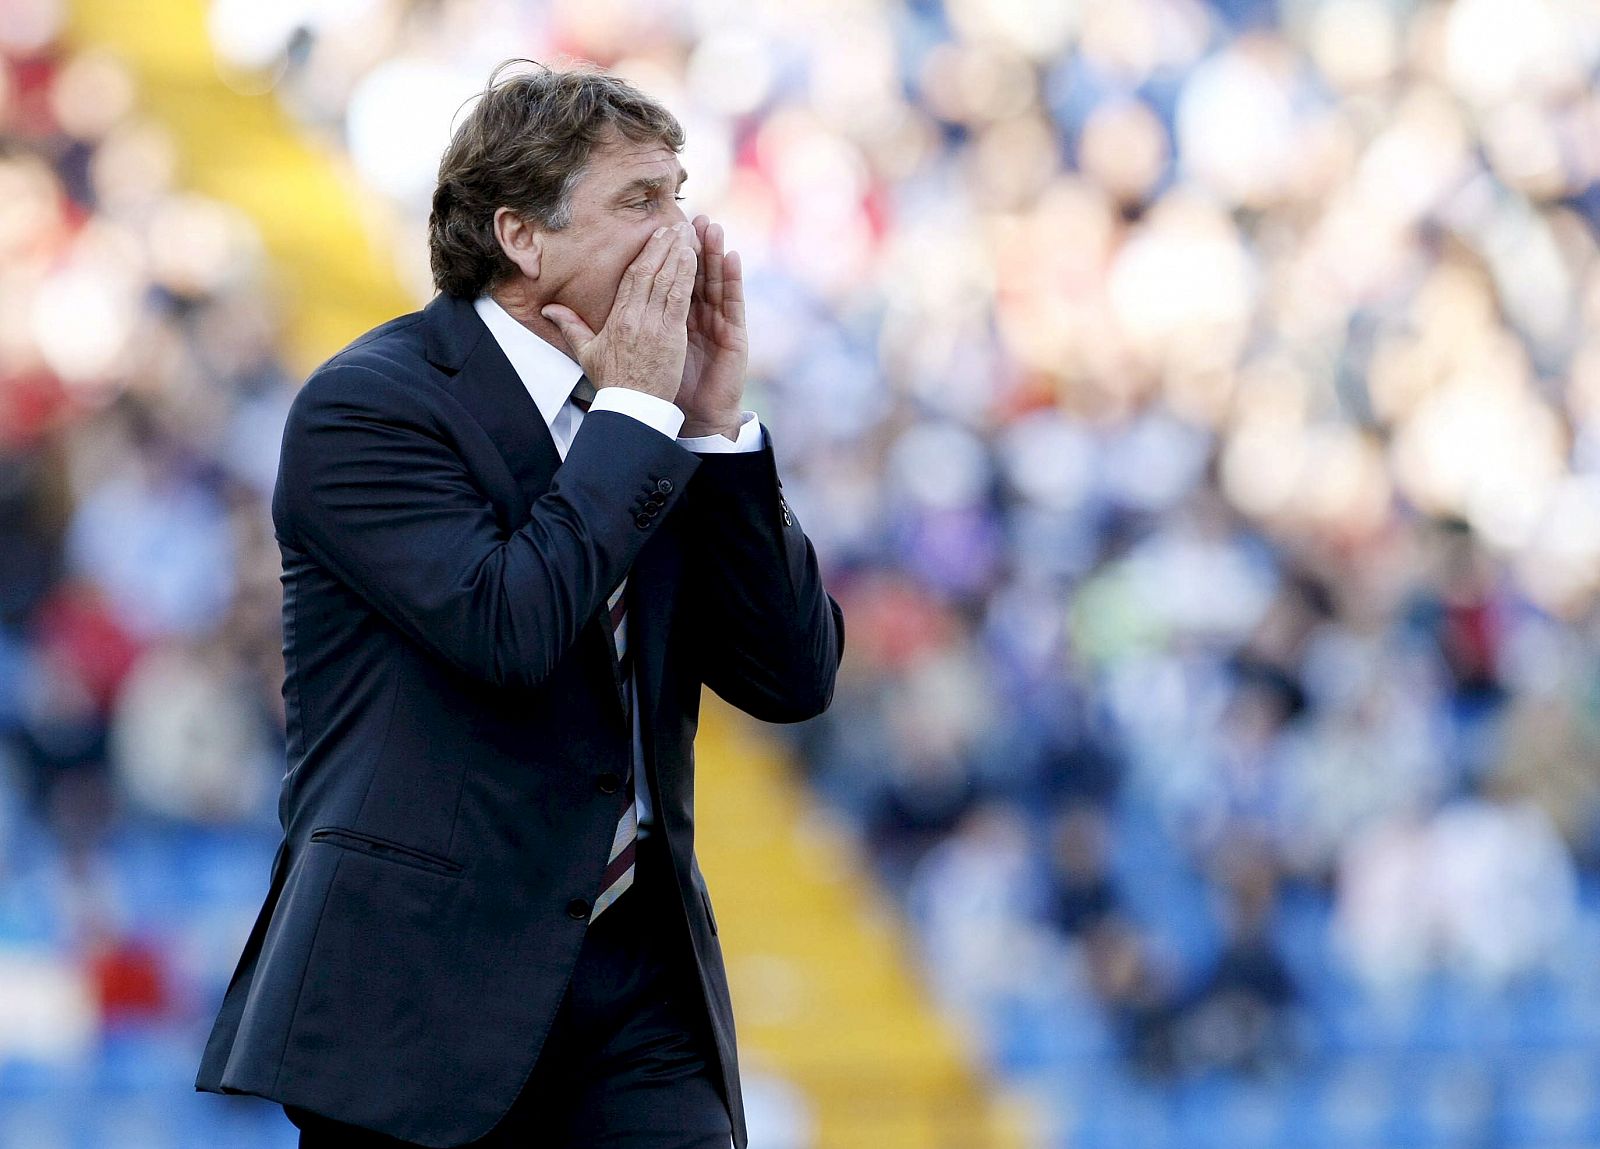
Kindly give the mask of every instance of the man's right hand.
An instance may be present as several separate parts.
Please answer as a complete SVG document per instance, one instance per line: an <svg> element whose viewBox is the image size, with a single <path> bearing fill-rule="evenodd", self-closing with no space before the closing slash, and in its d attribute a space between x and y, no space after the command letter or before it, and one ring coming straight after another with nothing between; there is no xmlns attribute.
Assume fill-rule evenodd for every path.
<svg viewBox="0 0 1600 1149"><path fill-rule="evenodd" d="M657 230L624 273L610 314L597 334L575 312L561 304L547 304L539 313L559 328L594 387L622 386L673 401L681 385L687 342L687 318L696 275L695 232L686 224Z"/></svg>

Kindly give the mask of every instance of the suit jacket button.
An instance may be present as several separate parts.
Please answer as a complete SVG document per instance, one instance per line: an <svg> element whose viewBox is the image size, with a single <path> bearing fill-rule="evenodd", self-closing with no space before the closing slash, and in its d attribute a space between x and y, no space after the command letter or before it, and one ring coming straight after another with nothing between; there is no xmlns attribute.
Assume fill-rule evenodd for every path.
<svg viewBox="0 0 1600 1149"><path fill-rule="evenodd" d="M620 789L621 779L617 774L609 771L600 774L597 779L597 786L601 793L609 795L615 793Z"/></svg>
<svg viewBox="0 0 1600 1149"><path fill-rule="evenodd" d="M567 913L570 918L581 921L588 919L591 909L590 902L580 898L575 898L567 904Z"/></svg>
<svg viewBox="0 0 1600 1149"><path fill-rule="evenodd" d="M651 524L652 520L650 515L640 512L634 519L636 527L640 529L647 529Z"/></svg>
<svg viewBox="0 0 1600 1149"><path fill-rule="evenodd" d="M662 478L656 482L656 490L662 494L670 494L674 488L670 479Z"/></svg>

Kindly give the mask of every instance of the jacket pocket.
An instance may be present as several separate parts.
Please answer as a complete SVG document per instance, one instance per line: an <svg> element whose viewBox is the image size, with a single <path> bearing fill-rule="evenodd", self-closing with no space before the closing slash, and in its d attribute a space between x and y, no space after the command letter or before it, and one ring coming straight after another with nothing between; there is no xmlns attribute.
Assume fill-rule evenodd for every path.
<svg viewBox="0 0 1600 1149"><path fill-rule="evenodd" d="M718 929L716 919L711 904L708 891L704 886L701 886L700 891L703 904L711 931L714 936L718 934Z"/></svg>
<svg viewBox="0 0 1600 1149"><path fill-rule="evenodd" d="M310 842L323 842L385 860L441 874L459 874L463 869L462 864L448 858L370 835L338 827L322 827L312 831Z"/></svg>

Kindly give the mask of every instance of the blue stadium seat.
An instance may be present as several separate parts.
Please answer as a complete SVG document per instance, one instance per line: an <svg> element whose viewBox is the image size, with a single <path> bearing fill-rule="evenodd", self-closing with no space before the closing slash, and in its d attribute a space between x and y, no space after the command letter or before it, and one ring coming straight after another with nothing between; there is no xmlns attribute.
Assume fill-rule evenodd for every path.
<svg viewBox="0 0 1600 1149"><path fill-rule="evenodd" d="M1409 1054L1397 1068L1396 1107L1387 1130L1389 1143L1440 1149L1455 1146L1484 1144L1492 1129L1497 1095L1496 1075L1489 1059L1467 1054Z"/></svg>
<svg viewBox="0 0 1600 1149"><path fill-rule="evenodd" d="M63 1067L19 1058L0 1059L0 1111L5 1111L15 1104L49 1097L59 1092L66 1081L70 1080L70 1072Z"/></svg>
<svg viewBox="0 0 1600 1149"><path fill-rule="evenodd" d="M191 1094L174 1107L182 1126L176 1149L297 1149L299 1132L285 1117L280 1106L257 1098Z"/></svg>
<svg viewBox="0 0 1600 1149"><path fill-rule="evenodd" d="M194 1065L198 1064L200 1050L190 1036L162 1028L127 1026L108 1030L102 1037L94 1078L97 1092L115 1098L134 1098L151 1095L170 1095L192 1090Z"/></svg>
<svg viewBox="0 0 1600 1149"><path fill-rule="evenodd" d="M0 1149L73 1149L69 1125L70 1114L63 1115L63 1105L49 1097L24 1101L8 1100L0 1104Z"/></svg>
<svg viewBox="0 0 1600 1149"><path fill-rule="evenodd" d="M1384 1135L1394 1122L1398 1105L1396 1063L1393 1057L1366 1055L1337 1058L1321 1072L1312 1075L1304 1102L1291 1124L1291 1141L1296 1144L1332 1147L1382 1144Z"/></svg>
<svg viewBox="0 0 1600 1149"><path fill-rule="evenodd" d="M1092 1103L1083 1113L1076 1143L1077 1149L1162 1149L1175 1144L1173 1120L1168 1102L1159 1089L1135 1080L1126 1074L1110 1071L1102 1077Z"/></svg>
<svg viewBox="0 0 1600 1149"><path fill-rule="evenodd" d="M1500 1131L1507 1146L1529 1146L1566 1142L1591 1141L1600 1137L1600 1061L1593 1049L1585 1051L1519 1056L1509 1061L1504 1074Z"/></svg>
<svg viewBox="0 0 1600 1149"><path fill-rule="evenodd" d="M1200 1149L1268 1149L1284 1143L1290 1131L1297 1096L1292 1086L1284 1082L1243 1080L1216 1074L1206 1079L1186 1084L1176 1091L1178 1145Z"/></svg>

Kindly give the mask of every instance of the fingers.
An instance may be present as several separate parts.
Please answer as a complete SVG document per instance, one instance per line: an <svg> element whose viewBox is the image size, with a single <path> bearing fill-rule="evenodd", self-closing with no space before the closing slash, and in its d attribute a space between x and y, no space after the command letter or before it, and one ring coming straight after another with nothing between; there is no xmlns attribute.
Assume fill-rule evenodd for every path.
<svg viewBox="0 0 1600 1149"><path fill-rule="evenodd" d="M563 305L551 304L541 309L540 315L556 325L576 356L582 361L584 348L595 338L595 334L577 314Z"/></svg>
<svg viewBox="0 0 1600 1149"><path fill-rule="evenodd" d="M724 291L724 254L723 250L724 234L721 225L707 222L702 250L702 261L705 265L704 288L703 297L714 313L721 313Z"/></svg>
<svg viewBox="0 0 1600 1149"><path fill-rule="evenodd" d="M653 294L653 281L667 261L668 255L681 238L681 234L669 226L657 229L635 258L623 276L613 307L614 312L636 321Z"/></svg>
<svg viewBox="0 0 1600 1149"><path fill-rule="evenodd" d="M693 314L703 322L705 316L706 294L707 254L709 247L707 232L710 225L709 217L702 214L695 217L693 224L700 254L697 264L692 303ZM699 305L698 309L694 308L695 303Z"/></svg>
<svg viewBox="0 0 1600 1149"><path fill-rule="evenodd" d="M728 251L725 256L719 254L720 273L719 280L719 289L722 301L720 307L724 319L732 326L742 331L746 322L741 258L736 251Z"/></svg>
<svg viewBox="0 0 1600 1149"><path fill-rule="evenodd" d="M697 262L693 248L694 230L685 222L669 229L672 236L671 247L660 267L653 277L650 294L646 306L651 309L669 307L668 294L673 290L684 271L688 272L688 290L692 293Z"/></svg>
<svg viewBox="0 0 1600 1149"><path fill-rule="evenodd" d="M693 292L697 262L692 249L685 245L672 257L673 275L663 298L663 321L670 329L682 329L685 325Z"/></svg>

